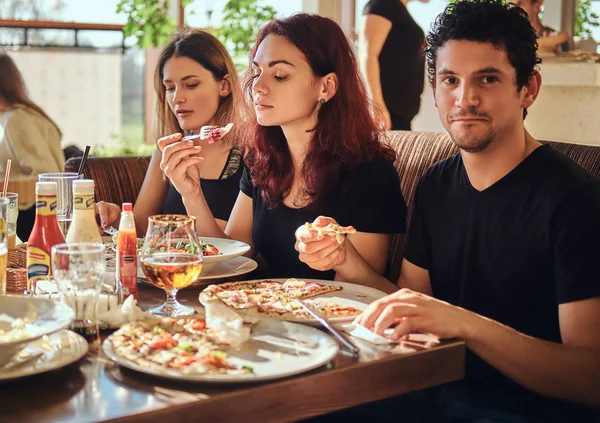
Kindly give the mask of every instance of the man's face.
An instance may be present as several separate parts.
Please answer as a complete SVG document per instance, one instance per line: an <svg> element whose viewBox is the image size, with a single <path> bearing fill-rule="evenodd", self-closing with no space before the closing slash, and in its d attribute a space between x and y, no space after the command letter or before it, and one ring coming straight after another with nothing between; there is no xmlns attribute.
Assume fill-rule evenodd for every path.
<svg viewBox="0 0 600 423"><path fill-rule="evenodd" d="M464 40L450 40L437 51L436 71L434 92L435 100L442 123L454 141L463 151L476 153L484 150L499 137L505 137L515 131L516 127L523 128L523 108L528 106L524 100L526 89L517 92L516 81L516 71L511 64L505 51L491 44Z"/></svg>

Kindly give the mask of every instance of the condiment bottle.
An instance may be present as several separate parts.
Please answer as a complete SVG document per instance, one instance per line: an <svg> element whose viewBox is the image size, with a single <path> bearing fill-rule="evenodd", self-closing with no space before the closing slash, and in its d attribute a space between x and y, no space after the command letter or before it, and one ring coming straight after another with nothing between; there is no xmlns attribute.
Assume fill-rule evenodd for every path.
<svg viewBox="0 0 600 423"><path fill-rule="evenodd" d="M35 282L39 277L44 278L52 274L51 265L51 248L55 245L65 242L65 239L59 227L57 219L57 186L56 182L36 182L36 216L34 225L30 236L28 242L26 254L26 263L28 276L27 285L27 290L32 293L32 283L35 289Z"/></svg>
<svg viewBox="0 0 600 423"><path fill-rule="evenodd" d="M129 295L133 295L136 300L138 299L137 278L137 237L133 212L131 203L123 203L123 204L116 245L116 278L122 289L123 298L127 298Z"/></svg>
<svg viewBox="0 0 600 423"><path fill-rule="evenodd" d="M96 222L94 208L95 203L94 190L94 181L90 179L78 180L73 181L73 220L66 237L67 243L88 242L101 243L102 239Z"/></svg>

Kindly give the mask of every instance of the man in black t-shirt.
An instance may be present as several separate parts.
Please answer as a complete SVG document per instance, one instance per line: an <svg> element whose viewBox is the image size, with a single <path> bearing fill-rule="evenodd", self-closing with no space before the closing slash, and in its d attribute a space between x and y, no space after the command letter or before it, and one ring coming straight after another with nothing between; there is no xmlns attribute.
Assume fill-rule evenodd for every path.
<svg viewBox="0 0 600 423"><path fill-rule="evenodd" d="M359 34L358 47L358 57L361 70L365 78L372 100L380 115L386 129L401 130L410 130L412 120L419 111L424 82L425 65L423 56L424 42L424 33L408 12L406 5L410 0L370 0L365 6ZM429 0L419 0L424 3Z"/></svg>
<svg viewBox="0 0 600 423"><path fill-rule="evenodd" d="M440 421L497 421L510 422L591 421L593 411L589 406L600 407L600 186L597 180L569 159L535 140L524 128L524 117L540 91L541 77L536 68L536 34L521 9L498 0L459 0L439 16L428 37L427 66L440 118L461 153L432 166L419 183L399 285L403 289L372 304L358 322L380 333L394 325L394 339L411 332L433 333L443 338L457 338L465 340L468 350L466 379L429 392L435 412Z"/></svg>

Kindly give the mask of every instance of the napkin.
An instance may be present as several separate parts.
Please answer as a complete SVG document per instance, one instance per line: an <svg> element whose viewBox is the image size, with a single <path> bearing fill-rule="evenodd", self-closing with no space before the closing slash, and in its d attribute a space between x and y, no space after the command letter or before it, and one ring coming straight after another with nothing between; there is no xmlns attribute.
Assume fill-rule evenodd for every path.
<svg viewBox="0 0 600 423"><path fill-rule="evenodd" d="M206 325L215 331L218 337L221 342L228 343L234 348L238 347L250 338L250 328L244 325L244 320L239 314L216 299L201 301L205 308Z"/></svg>
<svg viewBox="0 0 600 423"><path fill-rule="evenodd" d="M101 327L118 328L123 324L139 320L150 319L151 315L142 311L137 305L136 300L130 295L121 305L117 295L113 294L99 293L97 297L98 308L97 309L97 318L98 322ZM77 319L91 319L93 311L93 294L83 292L76 295L72 293L61 296L58 292L56 282L45 280L40 280L36 285L36 296L50 299L55 301L59 301L71 307L75 310Z"/></svg>
<svg viewBox="0 0 600 423"><path fill-rule="evenodd" d="M353 323L349 323L340 326L343 331L348 333L352 336L376 345L381 345L396 344L401 342L416 343L423 343L424 348L432 345L439 344L440 340L437 336L430 334L413 333L406 335L397 341L394 341L389 338L393 333L394 329L390 328L383 331L383 336L378 334L371 330L361 325Z"/></svg>
<svg viewBox="0 0 600 423"><path fill-rule="evenodd" d="M112 328L119 327L126 323L131 323L140 320L147 320L155 317L143 311L137 306L137 302L134 297L132 295L128 296L120 307L112 307L100 309L103 304L102 298L99 298L97 317L100 325L105 324ZM109 301L117 297L109 296L105 297L109 297Z"/></svg>

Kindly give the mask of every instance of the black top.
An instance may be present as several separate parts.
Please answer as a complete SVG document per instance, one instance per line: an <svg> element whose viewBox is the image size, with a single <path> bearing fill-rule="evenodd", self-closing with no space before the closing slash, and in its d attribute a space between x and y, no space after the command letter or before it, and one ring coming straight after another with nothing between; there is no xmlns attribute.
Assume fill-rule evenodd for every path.
<svg viewBox="0 0 600 423"><path fill-rule="evenodd" d="M227 221L239 193L239 186L243 171L244 165L241 151L233 148L229 154L227 161L219 178L214 180L208 179L200 179L201 187L208 205L212 213L215 218ZM187 214L182 198L173 185L169 183L168 190L161 211L164 214Z"/></svg>
<svg viewBox="0 0 600 423"><path fill-rule="evenodd" d="M558 313L559 304L600 296L600 284L598 280L598 260L600 254L600 185L596 179L568 158L545 145L535 150L511 172L490 187L480 192L473 188L469 180L460 154L440 162L430 168L420 182L417 190L405 258L412 263L429 271L433 293L435 297L496 320L530 336L561 343ZM550 403L536 408L548 410L567 404L542 398L511 381L472 353L467 358L467 383L478 391L491 392L490 398L505 402L501 406L529 405L546 401Z"/></svg>
<svg viewBox="0 0 600 423"><path fill-rule="evenodd" d="M414 20L400 0L370 0L363 10L363 15L371 14L380 16L390 21L392 26L379 55L380 77L384 101L392 117L398 117L408 122L412 120L419 111L420 105L420 97L423 90L425 69L424 48L424 32Z"/></svg>
<svg viewBox="0 0 600 423"><path fill-rule="evenodd" d="M245 169L240 186L241 191L253 199L253 227L252 236L257 250L265 259L269 268L267 273L263 277L279 278L290 277L333 280L335 271L324 272L315 270L299 261L298 253L295 249L295 231L303 224L314 221L320 215L331 217L343 226L352 225L360 232L381 233L405 233L407 209L400 188L399 177L392 163L385 161L378 161L373 163L365 164L353 171L342 172L340 186L321 207L293 209L282 204L270 210L262 197L261 190L252 185L249 173Z"/></svg>

